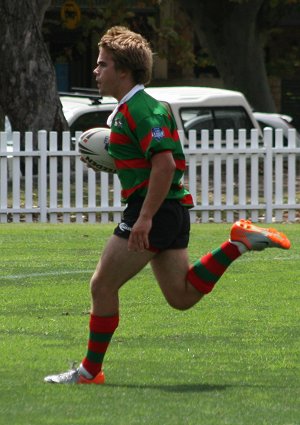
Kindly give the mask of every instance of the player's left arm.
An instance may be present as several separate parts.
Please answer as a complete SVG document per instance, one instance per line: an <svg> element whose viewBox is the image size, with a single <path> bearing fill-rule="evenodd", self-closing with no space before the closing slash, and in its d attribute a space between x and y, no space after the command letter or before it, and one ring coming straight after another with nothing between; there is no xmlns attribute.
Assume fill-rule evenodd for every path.
<svg viewBox="0 0 300 425"><path fill-rule="evenodd" d="M128 250L143 251L149 248L149 240L148 236L152 226L152 219L166 197L172 184L174 174L176 167L172 152L168 150L166 150L153 155L151 159L152 166L147 193L138 219L132 229L128 243Z"/></svg>

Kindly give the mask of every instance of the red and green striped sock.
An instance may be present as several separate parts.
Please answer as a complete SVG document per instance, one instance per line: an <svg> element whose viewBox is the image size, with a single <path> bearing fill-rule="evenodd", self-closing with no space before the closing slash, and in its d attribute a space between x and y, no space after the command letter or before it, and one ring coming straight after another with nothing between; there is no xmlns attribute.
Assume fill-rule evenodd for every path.
<svg viewBox="0 0 300 425"><path fill-rule="evenodd" d="M227 241L217 249L201 258L192 265L187 275L187 280L200 292L204 294L211 292L217 282L231 263L241 255L241 254L237 246L228 241Z"/></svg>
<svg viewBox="0 0 300 425"><path fill-rule="evenodd" d="M100 372L105 354L114 332L118 326L119 320L119 316L102 317L91 314L90 319L90 330L87 353L81 364L86 371L93 377L94 377Z"/></svg>

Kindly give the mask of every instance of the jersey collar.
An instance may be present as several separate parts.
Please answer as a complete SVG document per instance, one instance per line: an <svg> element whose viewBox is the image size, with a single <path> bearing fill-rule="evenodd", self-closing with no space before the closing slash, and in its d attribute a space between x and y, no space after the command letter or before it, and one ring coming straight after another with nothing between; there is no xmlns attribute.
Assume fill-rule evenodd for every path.
<svg viewBox="0 0 300 425"><path fill-rule="evenodd" d="M144 90L145 86L141 84L137 84L123 97L113 111L109 116L107 120L107 124L110 128L111 127L113 120L118 111L119 107L126 102L131 98L139 91Z"/></svg>

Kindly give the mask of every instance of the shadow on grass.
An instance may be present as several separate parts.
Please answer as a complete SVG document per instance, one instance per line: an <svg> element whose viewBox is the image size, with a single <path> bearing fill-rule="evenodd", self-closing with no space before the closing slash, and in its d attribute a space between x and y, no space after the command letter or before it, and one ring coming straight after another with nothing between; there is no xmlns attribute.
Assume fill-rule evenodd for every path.
<svg viewBox="0 0 300 425"><path fill-rule="evenodd" d="M113 388L139 389L143 390L144 389L158 390L167 392L176 393L190 393L194 392L197 393L204 392L223 391L227 389L231 385L222 385L200 384L189 384L167 385L146 385L124 384L114 384L106 383L105 386Z"/></svg>

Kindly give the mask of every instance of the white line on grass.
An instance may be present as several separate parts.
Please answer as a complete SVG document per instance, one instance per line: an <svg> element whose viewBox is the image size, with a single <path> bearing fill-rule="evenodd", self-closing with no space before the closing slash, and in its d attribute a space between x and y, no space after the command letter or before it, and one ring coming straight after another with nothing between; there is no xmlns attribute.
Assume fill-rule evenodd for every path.
<svg viewBox="0 0 300 425"><path fill-rule="evenodd" d="M55 276L63 275L80 274L91 273L94 271L92 270L72 270L68 271L61 271L45 272L41 272L24 274L20 274L4 276L0 276L0 280L11 280L22 279L38 277Z"/></svg>
<svg viewBox="0 0 300 425"><path fill-rule="evenodd" d="M70 270L66 271L66 270L62 271L44 272L29 273L10 275L4 276L6 275L0 275L0 281L3 280L9 280L22 279L38 277L57 276L62 275L83 274L89 273L89 274L93 273L95 269L91 269L89 270ZM150 270L150 266L148 263L145 268Z"/></svg>

